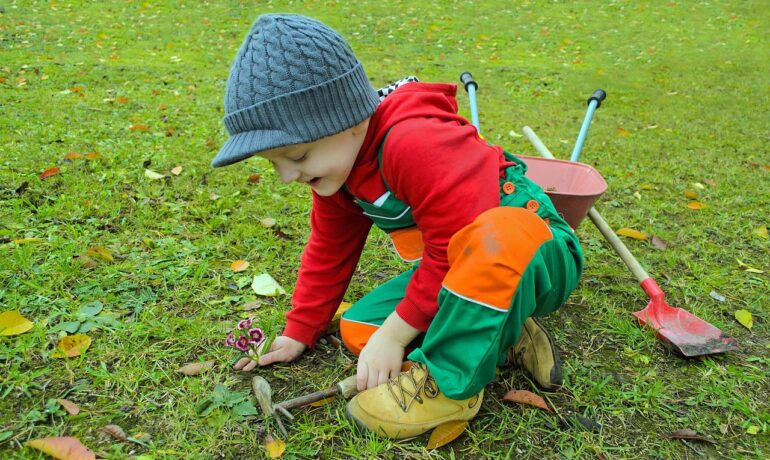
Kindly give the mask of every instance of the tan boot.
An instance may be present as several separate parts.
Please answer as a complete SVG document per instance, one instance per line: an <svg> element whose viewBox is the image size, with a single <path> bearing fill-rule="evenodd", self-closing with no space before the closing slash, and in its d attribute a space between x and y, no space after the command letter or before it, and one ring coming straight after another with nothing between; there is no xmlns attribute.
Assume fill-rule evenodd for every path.
<svg viewBox="0 0 770 460"><path fill-rule="evenodd" d="M441 392L423 364L415 363L409 370L402 372L398 376L383 384L360 393L347 404L347 416L359 426L380 435L394 439L401 439L417 436L431 430L442 423L458 420L470 420L478 413L483 397L483 390L478 394L463 400L456 400L448 398Z"/></svg>
<svg viewBox="0 0 770 460"><path fill-rule="evenodd" d="M561 362L558 350L548 331L534 318L530 317L525 322L518 342L508 353L508 361L526 371L543 389L554 390L560 387L563 382Z"/></svg>

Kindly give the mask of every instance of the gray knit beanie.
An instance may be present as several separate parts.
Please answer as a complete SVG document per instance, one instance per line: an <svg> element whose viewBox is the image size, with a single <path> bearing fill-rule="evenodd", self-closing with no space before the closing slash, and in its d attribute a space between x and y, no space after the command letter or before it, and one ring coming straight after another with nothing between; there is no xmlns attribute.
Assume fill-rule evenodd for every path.
<svg viewBox="0 0 770 460"><path fill-rule="evenodd" d="M377 93L370 84L362 66L344 39L332 29L315 20L296 14L268 14L257 18L236 55L226 86L224 123L230 137L211 163L213 167L225 166L242 160L262 151L283 146L314 141L343 131L356 125L373 114L379 102Z"/></svg>

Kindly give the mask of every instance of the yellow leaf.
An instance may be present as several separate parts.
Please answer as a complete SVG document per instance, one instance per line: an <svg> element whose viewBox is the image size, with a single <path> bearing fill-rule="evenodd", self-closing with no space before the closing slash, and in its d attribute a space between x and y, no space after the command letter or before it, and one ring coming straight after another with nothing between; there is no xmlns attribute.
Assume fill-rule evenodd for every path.
<svg viewBox="0 0 770 460"><path fill-rule="evenodd" d="M149 127L147 125L141 124L133 124L129 126L129 130L134 131L138 131L145 132L149 131Z"/></svg>
<svg viewBox="0 0 770 460"><path fill-rule="evenodd" d="M618 130L617 131L620 136L626 137L630 135L629 131L624 128L620 127L616 129Z"/></svg>
<svg viewBox="0 0 770 460"><path fill-rule="evenodd" d="M246 270L249 266L250 265L248 261L244 260L237 260L232 263L230 268L234 272L241 272Z"/></svg>
<svg viewBox="0 0 770 460"><path fill-rule="evenodd" d="M73 152L69 152L71 153L67 153L64 157L64 160L71 160L84 158L84 155L80 153Z"/></svg>
<svg viewBox="0 0 770 460"><path fill-rule="evenodd" d="M640 231L629 228L622 228L615 232L619 235L624 236L638 240L647 240L648 236Z"/></svg>
<svg viewBox="0 0 770 460"><path fill-rule="evenodd" d="M753 315L748 311L743 309L735 311L734 315L737 321L745 327L750 330L752 329L753 325Z"/></svg>
<svg viewBox="0 0 770 460"><path fill-rule="evenodd" d="M106 249L102 247L94 246L88 249L83 255L86 256L100 259L104 261L110 262L114 261L114 258L110 252Z"/></svg>
<svg viewBox="0 0 770 460"><path fill-rule="evenodd" d="M88 349L91 343L91 338L84 334L74 334L76 335L66 336L60 339L55 350L51 355L52 358L56 358L75 357L80 355Z"/></svg>
<svg viewBox="0 0 770 460"><path fill-rule="evenodd" d="M33 242L38 242L43 240L40 238L32 237L34 238L25 238L13 240L14 244L23 244Z"/></svg>
<svg viewBox="0 0 770 460"><path fill-rule="evenodd" d="M689 199L696 199L698 198L698 194L696 192L689 190L688 190L684 192L684 196Z"/></svg>
<svg viewBox="0 0 770 460"><path fill-rule="evenodd" d="M751 425L746 429L746 433L748 434L755 435L759 433L760 429L760 427L756 425Z"/></svg>
<svg viewBox="0 0 770 460"><path fill-rule="evenodd" d="M334 333L340 329L340 322L342 314L350 308L352 304L348 302L341 302L330 323L326 331L327 334Z"/></svg>
<svg viewBox="0 0 770 460"><path fill-rule="evenodd" d="M32 329L34 324L21 315L18 311L13 310L0 313L0 336L9 336L22 334Z"/></svg>
<svg viewBox="0 0 770 460"><path fill-rule="evenodd" d="M701 202L697 201L693 201L687 204L688 209L689 208L695 210L703 209L708 207L707 205Z"/></svg>
<svg viewBox="0 0 770 460"><path fill-rule="evenodd" d="M321 407L326 405L330 403L336 399L334 397L330 397L318 401L312 402L311 401L310 406L317 407Z"/></svg>
<svg viewBox="0 0 770 460"><path fill-rule="evenodd" d="M49 455L57 459L66 460L95 460L96 457L94 453L86 447L75 437L50 437L28 441L26 445Z"/></svg>
<svg viewBox="0 0 770 460"><path fill-rule="evenodd" d="M766 226L761 226L757 228L756 228L754 232L755 234L761 238L765 239L769 239L768 230Z"/></svg>
<svg viewBox="0 0 770 460"><path fill-rule="evenodd" d="M456 420L441 424L434 429L428 441L427 448L430 449L435 449L451 442L463 433L468 426L468 422L463 420Z"/></svg>
<svg viewBox="0 0 770 460"><path fill-rule="evenodd" d="M270 435L265 436L265 447L267 451L269 458L277 458L281 457L285 450L286 446L284 442L280 439L275 439Z"/></svg>
<svg viewBox="0 0 770 460"><path fill-rule="evenodd" d="M80 411L80 409L78 405L66 399L57 399L57 402L71 415L77 415Z"/></svg>
<svg viewBox="0 0 770 460"><path fill-rule="evenodd" d="M177 166L171 169L171 173L176 176L180 175L183 169L181 166Z"/></svg>

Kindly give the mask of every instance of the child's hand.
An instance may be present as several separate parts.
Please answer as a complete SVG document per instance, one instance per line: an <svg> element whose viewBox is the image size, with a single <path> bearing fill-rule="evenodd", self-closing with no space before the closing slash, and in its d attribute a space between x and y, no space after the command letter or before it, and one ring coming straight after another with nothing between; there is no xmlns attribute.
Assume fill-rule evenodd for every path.
<svg viewBox="0 0 770 460"><path fill-rule="evenodd" d="M304 352L307 347L304 343L285 336L279 336L273 342L268 352L264 354L256 361L248 357L240 358L233 367L235 370L252 371L257 365L264 366L277 362L289 362L294 360Z"/></svg>
<svg viewBox="0 0 770 460"><path fill-rule="evenodd" d="M371 336L368 342L362 350L359 356L356 381L358 390L360 391L377 386L398 375L401 370L403 357L405 348L398 341L380 329Z"/></svg>

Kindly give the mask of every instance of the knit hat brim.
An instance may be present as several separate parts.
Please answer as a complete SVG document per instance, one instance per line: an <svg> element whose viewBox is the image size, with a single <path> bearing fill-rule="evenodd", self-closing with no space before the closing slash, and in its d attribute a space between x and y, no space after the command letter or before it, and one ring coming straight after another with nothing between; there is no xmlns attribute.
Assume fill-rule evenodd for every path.
<svg viewBox="0 0 770 460"><path fill-rule="evenodd" d="M289 145L299 144L304 142L302 138L287 132L279 130L256 130L238 133L230 137L225 143L211 163L212 167L223 167L246 159L259 153L260 152Z"/></svg>

